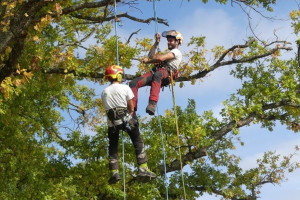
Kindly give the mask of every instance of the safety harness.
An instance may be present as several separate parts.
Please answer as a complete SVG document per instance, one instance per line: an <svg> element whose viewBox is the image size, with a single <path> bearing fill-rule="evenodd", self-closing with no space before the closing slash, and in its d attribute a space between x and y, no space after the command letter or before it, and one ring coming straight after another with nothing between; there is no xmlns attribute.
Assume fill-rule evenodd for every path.
<svg viewBox="0 0 300 200"><path fill-rule="evenodd" d="M108 119L110 120L114 128L115 128L115 126L114 121L119 120L123 121L122 122L122 129L126 131L131 131L136 128L138 127L138 120L136 116L133 116L129 115L128 110L126 107L117 107L115 108L109 109L107 112Z"/></svg>
<svg viewBox="0 0 300 200"><path fill-rule="evenodd" d="M170 84L172 79L173 81L175 80L179 77L179 73L177 69L176 69L166 62L165 61L158 64L155 64L153 68L152 67L152 71L153 73L160 68L165 68L168 72L169 76L167 80L162 80L161 88L162 86L162 88ZM171 74L173 75L171 80Z"/></svg>
<svg viewBox="0 0 300 200"><path fill-rule="evenodd" d="M124 118L128 113L128 111L126 107L118 107L110 109L107 111L107 115L110 121L114 124L113 122L116 120L122 120L122 122Z"/></svg>

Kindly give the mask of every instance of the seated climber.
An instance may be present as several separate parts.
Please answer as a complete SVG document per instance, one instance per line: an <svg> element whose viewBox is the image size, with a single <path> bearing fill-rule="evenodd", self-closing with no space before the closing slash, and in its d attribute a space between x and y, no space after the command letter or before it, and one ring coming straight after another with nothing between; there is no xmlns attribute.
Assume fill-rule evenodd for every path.
<svg viewBox="0 0 300 200"><path fill-rule="evenodd" d="M103 90L101 97L107 114L108 120L109 156L109 168L111 172L111 176L109 180L109 184L114 184L120 180L120 177L118 169L118 149L119 131L122 130L126 131L129 135L134 146L138 165L138 176L145 178L155 178L156 174L150 171L147 165L147 156L144 147L144 143L140 134L138 121L136 115L133 115L134 109L132 100L134 96L131 90L127 85L121 84L122 82L123 68L117 65L112 65L107 68L105 73L105 77L109 80L111 84Z"/></svg>
<svg viewBox="0 0 300 200"><path fill-rule="evenodd" d="M149 59L145 58L142 63L148 64L152 63L155 64L155 69L154 67L153 72L149 72L143 75L132 80L129 84L129 86L133 92L134 96L133 100L134 110L137 111L138 93L138 89L147 85L151 86L149 99L149 103L145 111L150 115L154 115L156 107L159 97L160 88L169 84L170 82L169 78L170 74L171 69L175 75L177 73L177 69L182 59L182 54L178 48L179 44L183 44L183 37L178 31L172 30L170 31L166 31L162 33L162 36L167 38L167 41L169 52L165 54L161 54L155 53L160 41L161 36L159 33L155 34L155 42L151 48L148 55Z"/></svg>

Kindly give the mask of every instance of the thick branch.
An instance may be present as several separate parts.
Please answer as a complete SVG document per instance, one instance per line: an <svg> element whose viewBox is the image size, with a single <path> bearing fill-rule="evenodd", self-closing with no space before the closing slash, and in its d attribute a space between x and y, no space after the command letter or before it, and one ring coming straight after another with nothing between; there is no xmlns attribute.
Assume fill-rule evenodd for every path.
<svg viewBox="0 0 300 200"><path fill-rule="evenodd" d="M106 6L110 4L113 4L113 1L109 0L102 0L104 1L93 2L89 2L81 4L79 4L65 8L62 10L62 14L64 15L69 14L76 11L82 10L88 8L97 8ZM120 0L115 1L118 2L120 2Z"/></svg>
<svg viewBox="0 0 300 200"><path fill-rule="evenodd" d="M228 65L246 63L251 62L256 60L262 58L269 56L275 53L276 51L281 50L285 50L289 51L293 49L292 48L283 46L284 47L276 47L263 54L255 55L250 57L246 57L239 59L233 59L229 61L222 61L225 57L230 51L240 47L240 48L244 48L248 46L249 45L236 45L227 50L221 55L220 59L208 69L206 70L200 71L196 74L192 75L188 77L178 77L180 78L176 79L176 82L189 81L195 79L203 78L204 77L209 73L222 66L226 66Z"/></svg>
<svg viewBox="0 0 300 200"><path fill-rule="evenodd" d="M65 69L59 68L52 68L54 69L50 69L42 73L49 74L63 74L61 75L73 74L75 76L83 78L91 78L100 79L104 78L104 74L102 73L95 72L85 73L81 73L74 70L70 70L66 71ZM124 74L124 78L127 80L131 80L136 77L136 76L128 74ZM30 71L29 69L28 71Z"/></svg>
<svg viewBox="0 0 300 200"><path fill-rule="evenodd" d="M213 66L220 64L221 61L227 56L229 52L231 52L236 49L241 48L246 48L250 46L247 44L244 45L235 45L228 49L222 54L218 60ZM254 41L255 40L251 40L250 43L253 43Z"/></svg>
<svg viewBox="0 0 300 200"><path fill-rule="evenodd" d="M113 1L109 0L104 0L102 1L96 2L92 2L80 4L65 8L62 11L62 15L64 15L72 13L76 11L82 10L88 8L98 8L107 6L113 4ZM108 17L107 18L105 14L104 16L106 17L99 17L83 16L78 14L72 14L72 16L78 18L78 19L82 19L94 22L99 23L106 21L110 21L114 19L116 17L112 16ZM149 24L150 22L156 20L153 18L145 19L141 19L131 16L126 13L122 13L124 14L119 14L118 13L117 18L127 18L137 22L143 23L147 23ZM168 26L168 24L165 19L157 18L158 22ZM120 2L120 0L116 1L119 2Z"/></svg>
<svg viewBox="0 0 300 200"><path fill-rule="evenodd" d="M9 19L11 20L10 26L7 32L4 32L0 31L0 54L2 54L5 49L9 46L11 46L15 39L20 37L26 35L28 27L32 21L33 16L45 5L45 1L39 2L35 2L29 1L28 3L24 3L17 13L14 14L13 18ZM28 16L29 17L24 17L25 12L26 14L27 12Z"/></svg>
<svg viewBox="0 0 300 200"><path fill-rule="evenodd" d="M14 16L11 20L11 24L8 31L4 34L0 32L0 54L4 52L7 47L11 47L12 50L9 56L9 59L2 64L2 68L0 70L0 82L2 82L5 78L9 76L14 72L20 56L21 56L23 50L28 28L32 22L33 16L46 4L44 1L36 2L30 1L22 5L22 6ZM26 12L29 17L23 17Z"/></svg>
<svg viewBox="0 0 300 200"><path fill-rule="evenodd" d="M240 128L251 123L255 118L261 119L274 120L279 120L277 119L283 120L286 118L286 114L281 115L276 117L272 115L273 116L263 116L255 113L251 113L246 117L238 121L232 121L222 127L217 131L213 134L212 138L218 140L225 136L227 134L232 131L233 128ZM182 162L183 166L201 157L207 156L206 148L206 149L200 148L193 152L189 152L186 154L182 156ZM277 103L268 104L264 106L263 106L262 110L265 111L272 109L277 108L284 106L296 106L298 109L300 106L296 105L289 100L285 99ZM167 164L167 172L175 171L176 170L180 170L180 161L176 159L176 160L172 161L168 166ZM164 174L164 170L163 166L159 166L160 172L160 173Z"/></svg>
<svg viewBox="0 0 300 200"><path fill-rule="evenodd" d="M105 17L99 17L83 16L78 14L74 14L73 17L80 19L82 19L98 23L101 23L106 21L110 21L116 18L113 16ZM141 23L145 23L149 24L151 21L155 21L155 19L154 17L146 19L142 19L138 18L132 16L127 13L121 13L123 14L118 14L116 17L119 18L127 18L133 21L135 21ZM167 26L169 26L165 19L157 18L157 22L163 24Z"/></svg>

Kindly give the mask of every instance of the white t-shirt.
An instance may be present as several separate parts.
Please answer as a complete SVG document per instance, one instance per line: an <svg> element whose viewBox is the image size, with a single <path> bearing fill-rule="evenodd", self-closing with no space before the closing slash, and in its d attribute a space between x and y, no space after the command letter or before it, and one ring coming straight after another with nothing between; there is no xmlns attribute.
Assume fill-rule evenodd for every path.
<svg viewBox="0 0 300 200"><path fill-rule="evenodd" d="M107 110L118 107L123 107L127 108L127 101L132 99L134 96L133 92L132 91L128 85L120 84L112 84L103 90L101 97L105 108Z"/></svg>
<svg viewBox="0 0 300 200"><path fill-rule="evenodd" d="M175 57L172 59L167 61L167 64L171 66L173 68L177 70L180 63L182 59L182 55L179 49L172 49L170 52L174 54Z"/></svg>
<svg viewBox="0 0 300 200"><path fill-rule="evenodd" d="M132 91L128 85L120 84L112 84L103 90L101 97L106 111L107 111L110 109L118 107L123 107L127 108L127 101L132 99L134 96L133 92ZM122 123L122 121L120 120L115 120L113 124L118 125ZM109 127L112 127L113 125L110 121L109 119L108 122Z"/></svg>

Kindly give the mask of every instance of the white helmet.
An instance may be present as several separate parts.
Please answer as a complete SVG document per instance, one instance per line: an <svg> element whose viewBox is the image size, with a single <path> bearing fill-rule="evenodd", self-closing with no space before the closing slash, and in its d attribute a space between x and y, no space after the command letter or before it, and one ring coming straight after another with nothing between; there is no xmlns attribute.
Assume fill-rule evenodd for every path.
<svg viewBox="0 0 300 200"><path fill-rule="evenodd" d="M183 42L183 37L181 33L175 30L172 30L168 31L164 31L162 34L163 37L173 37L177 40L179 40L179 44L181 44L182 46Z"/></svg>

